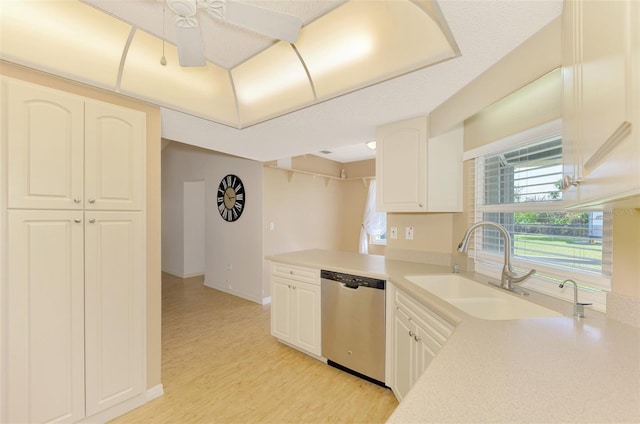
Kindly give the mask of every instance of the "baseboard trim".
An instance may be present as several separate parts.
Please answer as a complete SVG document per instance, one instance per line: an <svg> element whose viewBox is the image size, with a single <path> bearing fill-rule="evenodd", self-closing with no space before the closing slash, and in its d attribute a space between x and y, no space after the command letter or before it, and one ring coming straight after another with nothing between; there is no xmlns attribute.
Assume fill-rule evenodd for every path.
<svg viewBox="0 0 640 424"><path fill-rule="evenodd" d="M157 385L151 388L146 391L147 402L151 401L164 395L163 387L162 383Z"/></svg>
<svg viewBox="0 0 640 424"><path fill-rule="evenodd" d="M251 297L239 292L235 291L232 289L225 288L224 286L219 285L205 281L204 284L205 286L225 293L230 294L261 305L263 304L263 298L255 298Z"/></svg>
<svg viewBox="0 0 640 424"><path fill-rule="evenodd" d="M159 384L132 398L98 413L85 418L78 423L86 424L104 424L133 410L163 395L164 393L162 384Z"/></svg>
<svg viewBox="0 0 640 424"><path fill-rule="evenodd" d="M201 276L204 276L204 272L200 272L184 274L165 269L161 269L162 272L166 273L179 278L183 278L183 279Z"/></svg>

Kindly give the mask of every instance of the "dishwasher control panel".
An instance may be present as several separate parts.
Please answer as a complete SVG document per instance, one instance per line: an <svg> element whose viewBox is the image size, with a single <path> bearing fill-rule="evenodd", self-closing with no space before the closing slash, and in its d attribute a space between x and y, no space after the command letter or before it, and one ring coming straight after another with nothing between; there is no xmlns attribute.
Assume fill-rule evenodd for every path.
<svg viewBox="0 0 640 424"><path fill-rule="evenodd" d="M361 286L366 287L384 290L385 288L385 280L343 273L325 270L321 270L321 278L338 282L349 288L356 288Z"/></svg>

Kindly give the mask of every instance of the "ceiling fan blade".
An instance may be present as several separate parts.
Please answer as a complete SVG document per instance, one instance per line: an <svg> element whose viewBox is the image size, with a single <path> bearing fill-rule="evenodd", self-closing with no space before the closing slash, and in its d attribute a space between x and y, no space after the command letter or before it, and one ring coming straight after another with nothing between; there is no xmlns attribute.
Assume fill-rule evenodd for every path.
<svg viewBox="0 0 640 424"><path fill-rule="evenodd" d="M235 24L244 28L270 37L276 39L287 41L291 43L295 42L302 25L301 21L298 17L268 10L260 7L232 1L227 1L225 5L225 15L224 19L228 22Z"/></svg>
<svg viewBox="0 0 640 424"><path fill-rule="evenodd" d="M206 62L204 54L203 44L197 20L189 17L179 16L176 19L176 41L180 66L187 67L204 66Z"/></svg>

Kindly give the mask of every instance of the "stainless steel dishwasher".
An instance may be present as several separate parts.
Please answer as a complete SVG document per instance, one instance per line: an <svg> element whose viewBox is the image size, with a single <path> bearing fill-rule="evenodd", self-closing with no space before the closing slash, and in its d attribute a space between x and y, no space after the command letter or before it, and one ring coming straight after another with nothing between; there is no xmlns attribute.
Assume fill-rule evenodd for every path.
<svg viewBox="0 0 640 424"><path fill-rule="evenodd" d="M384 386L385 372L385 281L378 279L330 271L321 270L321 292L322 356L328 359L328 364L360 376Z"/></svg>

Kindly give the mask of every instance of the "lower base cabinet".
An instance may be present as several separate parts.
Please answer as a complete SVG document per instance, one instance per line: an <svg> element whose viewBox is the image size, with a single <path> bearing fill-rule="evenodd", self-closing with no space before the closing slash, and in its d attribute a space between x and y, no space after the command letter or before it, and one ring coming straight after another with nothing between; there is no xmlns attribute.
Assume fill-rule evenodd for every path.
<svg viewBox="0 0 640 424"><path fill-rule="evenodd" d="M387 284L387 352L386 379L387 385L391 387L398 400L402 400L426 369L453 331L454 326L424 306L411 299L408 294L399 289L392 284Z"/></svg>
<svg viewBox="0 0 640 424"><path fill-rule="evenodd" d="M8 215L8 240L11 247L7 253L8 288L7 327L6 390L6 418L9 423L74 423L140 394L144 391L144 239L141 212L100 212L29 210L9 210Z"/></svg>
<svg viewBox="0 0 640 424"><path fill-rule="evenodd" d="M271 334L283 342L316 356L321 356L321 297L320 270L274 263L272 268L271 287L272 300L271 307Z"/></svg>

